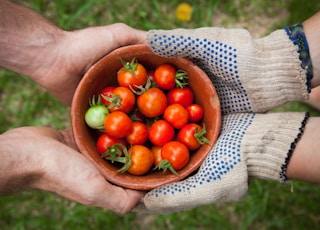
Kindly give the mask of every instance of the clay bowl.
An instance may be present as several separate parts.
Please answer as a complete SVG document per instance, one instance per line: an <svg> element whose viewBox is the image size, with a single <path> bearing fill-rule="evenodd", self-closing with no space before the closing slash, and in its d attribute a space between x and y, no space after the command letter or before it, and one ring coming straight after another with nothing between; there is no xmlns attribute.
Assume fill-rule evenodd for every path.
<svg viewBox="0 0 320 230"><path fill-rule="evenodd" d="M190 61L182 58L166 58L156 55L145 45L134 45L117 49L101 59L89 69L81 81L76 90L73 100L71 110L71 119L75 140L79 148L80 152L93 162L107 180L112 183L124 187L139 190L149 190L159 186L181 180L197 170L218 138L221 122L220 106L217 93L213 85L205 73ZM117 173L118 167L111 163L101 158L96 149L96 143L97 137L96 132L89 128L85 123L85 113L89 106L89 100L93 95L97 95L105 87L109 85L116 85L116 74L122 65L120 59L127 61L131 61L134 56L135 58L148 69L153 69L159 65L165 63L173 64L176 68L186 70L189 76L189 85L195 93L196 102L204 107L205 112L203 121L206 125L207 133L206 137L210 140L210 145L205 144L198 150L191 155L190 160L186 167L178 171L179 177L173 174L168 170L165 174L161 171L157 171L141 176L135 176L128 173Z"/></svg>

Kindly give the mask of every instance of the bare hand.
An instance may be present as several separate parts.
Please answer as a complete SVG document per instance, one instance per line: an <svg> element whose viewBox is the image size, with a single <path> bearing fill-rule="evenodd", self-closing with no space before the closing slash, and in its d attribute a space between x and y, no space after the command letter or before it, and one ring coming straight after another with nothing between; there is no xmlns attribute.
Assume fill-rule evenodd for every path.
<svg viewBox="0 0 320 230"><path fill-rule="evenodd" d="M46 61L42 62L42 66L38 68L35 80L46 88L56 97L66 104L71 104L72 97L79 82L87 70L102 57L117 48L127 45L141 43L145 42L145 32L134 29L124 24L119 23L113 25L97 27L93 27L81 30L63 33L62 40L55 46L51 48L55 50L55 52L48 52L55 55L48 58L47 52L38 56Z"/></svg>
<svg viewBox="0 0 320 230"><path fill-rule="evenodd" d="M101 207L108 209L121 214L129 212L140 200L143 196L144 192L127 189L112 185L105 180L96 167L83 156L76 151L76 147L70 130L62 131L58 131L50 128L36 127L25 127L12 130L0 135L0 154L0 193L10 193L13 191L29 188L39 189L53 192L67 199L72 200L85 205Z"/></svg>

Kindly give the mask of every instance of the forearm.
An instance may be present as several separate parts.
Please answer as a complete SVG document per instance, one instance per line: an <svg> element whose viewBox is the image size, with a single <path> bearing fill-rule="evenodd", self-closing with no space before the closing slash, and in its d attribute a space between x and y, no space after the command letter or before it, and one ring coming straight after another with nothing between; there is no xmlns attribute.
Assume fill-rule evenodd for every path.
<svg viewBox="0 0 320 230"><path fill-rule="evenodd" d="M320 117L310 117L306 125L304 132L293 153L288 165L287 173L287 177L293 179L301 180L311 182L320 183L320 131L319 126L320 128Z"/></svg>
<svg viewBox="0 0 320 230"><path fill-rule="evenodd" d="M320 26L319 28L320 22L320 12L319 12L305 21L303 24L304 29L305 33L308 43L309 49L313 67L313 78L311 82L312 87L315 87L320 85L320 45L319 41L320 33Z"/></svg>
<svg viewBox="0 0 320 230"><path fill-rule="evenodd" d="M49 59L53 54L47 51L52 48L62 35L63 31L52 24L40 15L29 9L6 0L2 0L0 3L0 66L1 66L15 72L26 75L34 79L41 76L36 72L40 69L39 66L44 64L43 58Z"/></svg>

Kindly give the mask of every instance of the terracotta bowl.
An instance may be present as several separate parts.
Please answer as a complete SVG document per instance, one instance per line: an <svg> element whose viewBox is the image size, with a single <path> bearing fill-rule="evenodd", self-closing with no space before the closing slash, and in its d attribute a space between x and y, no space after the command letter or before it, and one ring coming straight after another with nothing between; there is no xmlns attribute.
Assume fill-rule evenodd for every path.
<svg viewBox="0 0 320 230"><path fill-rule="evenodd" d="M71 110L71 116L72 126L76 142L79 148L81 153L94 163L108 181L114 184L124 187L139 190L149 190L164 184L175 182L181 180L197 170L218 138L221 122L220 106L217 93L212 83L204 72L190 61L182 58L166 58L155 55L146 45L134 45L117 49L94 64L84 76L77 88L73 100ZM204 107L205 114L203 120L206 126L207 132L206 136L210 141L210 145L205 144L198 150L191 155L189 163L182 169L178 171L179 177L173 174L168 170L165 174L161 171L157 171L141 176L135 176L128 173L117 173L118 167L107 161L101 158L96 149L96 143L97 137L96 133L85 124L85 113L89 106L88 101L93 95L97 95L105 87L109 85L116 85L116 74L122 65L120 59L127 61L131 61L132 57L136 57L138 61L148 69L153 69L159 65L165 63L173 64L176 68L186 70L189 76L189 85L195 93L196 102Z"/></svg>

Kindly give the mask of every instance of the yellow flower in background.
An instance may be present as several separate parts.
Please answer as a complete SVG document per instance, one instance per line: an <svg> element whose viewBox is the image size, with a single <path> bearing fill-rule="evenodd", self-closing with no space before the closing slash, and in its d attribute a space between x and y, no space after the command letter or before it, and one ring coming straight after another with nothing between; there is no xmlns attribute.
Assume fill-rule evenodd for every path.
<svg viewBox="0 0 320 230"><path fill-rule="evenodd" d="M190 4L186 3L181 3L177 6L176 11L176 18L181 21L185 21L187 22L191 20L192 10L192 8Z"/></svg>

